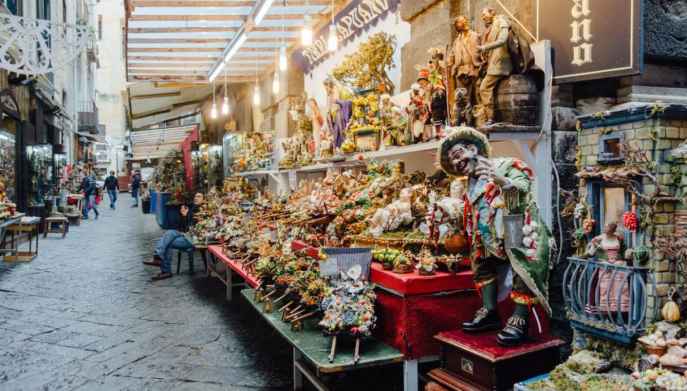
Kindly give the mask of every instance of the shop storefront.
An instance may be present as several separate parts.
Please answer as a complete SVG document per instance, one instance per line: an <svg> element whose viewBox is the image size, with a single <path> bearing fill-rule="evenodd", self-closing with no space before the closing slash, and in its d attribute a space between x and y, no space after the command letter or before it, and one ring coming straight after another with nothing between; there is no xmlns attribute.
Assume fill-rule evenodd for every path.
<svg viewBox="0 0 687 391"><path fill-rule="evenodd" d="M10 89L0 92L0 182L4 182L6 195L11 201L16 203L18 201L17 164L17 156L21 156L20 146L21 144L21 123L18 105L11 91Z"/></svg>

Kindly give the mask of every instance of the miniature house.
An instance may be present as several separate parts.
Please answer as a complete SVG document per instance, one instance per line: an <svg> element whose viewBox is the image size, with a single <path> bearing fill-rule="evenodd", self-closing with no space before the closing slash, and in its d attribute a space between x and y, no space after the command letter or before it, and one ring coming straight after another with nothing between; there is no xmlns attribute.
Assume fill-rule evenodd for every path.
<svg viewBox="0 0 687 391"><path fill-rule="evenodd" d="M617 255L627 259L627 266L618 266L598 261L593 257L571 257L564 279L564 293L567 309L574 328L579 331L623 343L631 343L657 315L657 310L683 278L684 235L687 231L687 204L683 201L687 184L687 149L683 145L687 137L687 107L683 105L646 104L578 117L578 150L577 159L579 183L578 211L575 237L578 256L585 255L585 247L593 237L599 235L608 223L618 223L617 231L630 253ZM628 295L629 307L625 308L594 310L595 303ZM617 281L610 289L599 290L598 278L605 273Z"/></svg>

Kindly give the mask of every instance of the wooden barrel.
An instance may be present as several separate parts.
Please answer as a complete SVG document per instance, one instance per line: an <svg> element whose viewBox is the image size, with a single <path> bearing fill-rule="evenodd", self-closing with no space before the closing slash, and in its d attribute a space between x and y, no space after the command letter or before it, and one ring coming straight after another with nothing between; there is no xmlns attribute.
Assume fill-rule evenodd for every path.
<svg viewBox="0 0 687 391"><path fill-rule="evenodd" d="M508 124L530 126L537 125L539 95L535 82L531 76L516 74L504 79L500 82L496 93L495 118L497 122L510 123Z"/></svg>

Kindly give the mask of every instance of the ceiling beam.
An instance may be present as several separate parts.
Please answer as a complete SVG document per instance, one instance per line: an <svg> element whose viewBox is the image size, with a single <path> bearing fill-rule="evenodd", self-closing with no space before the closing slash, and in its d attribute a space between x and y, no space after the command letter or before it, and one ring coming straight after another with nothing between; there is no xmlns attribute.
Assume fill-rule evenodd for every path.
<svg viewBox="0 0 687 391"><path fill-rule="evenodd" d="M192 83L207 84L208 80L206 76L180 76L174 75L170 76L148 75L129 75L128 81L132 82L139 81L167 82L185 82Z"/></svg>
<svg viewBox="0 0 687 391"><path fill-rule="evenodd" d="M219 56L206 57L208 56L200 57L180 57L158 56L129 56L128 59L134 61L141 61L172 62L179 62L177 61L186 62L195 62L214 63Z"/></svg>
<svg viewBox="0 0 687 391"><path fill-rule="evenodd" d="M226 38L153 38L130 38L127 43L136 44L198 44L221 43L226 43L230 39ZM297 41L299 37L287 37L283 38L279 37L261 37L249 36L246 42L263 43L280 43L284 40L289 41Z"/></svg>
<svg viewBox="0 0 687 391"><path fill-rule="evenodd" d="M179 69L175 70L163 69L140 69L138 70L129 68L129 74L134 75L149 74L154 75L158 74L163 75L200 75L205 72L201 70L189 69Z"/></svg>
<svg viewBox="0 0 687 391"><path fill-rule="evenodd" d="M152 33L201 33L205 32L212 33L238 32L241 27L144 27L132 28L131 26L128 30L129 33L145 34ZM288 31L300 31L301 26L288 26L284 28L280 26L275 26L273 27L255 27L250 31L265 32L275 32L279 33L283 30Z"/></svg>
<svg viewBox="0 0 687 391"><path fill-rule="evenodd" d="M255 1L218 0L211 1L209 0L132 0L133 7L188 7L224 7L228 8L243 7L251 7L255 5ZM306 4L317 6L318 5L329 5L330 0L288 0L287 6L302 6Z"/></svg>
<svg viewBox="0 0 687 391"><path fill-rule="evenodd" d="M156 68L187 68L191 66L191 64L187 63L180 62L176 63L175 62L167 63L153 62L155 63L128 63L129 69L140 68L140 69L151 68L155 69ZM201 66L209 68L211 63L204 64L200 63L201 64L192 64L193 67L201 67Z"/></svg>
<svg viewBox="0 0 687 391"><path fill-rule="evenodd" d="M128 47L127 49L130 53L145 52L207 52L209 53L214 52L222 52L224 48L209 48L197 47L183 48L153 47L144 47L146 48L138 47Z"/></svg>
<svg viewBox="0 0 687 391"><path fill-rule="evenodd" d="M214 14L192 15L158 15L147 14L143 15L132 15L129 20L132 21L209 21L242 21L246 19L248 15L228 15ZM299 20L303 19L303 16L298 14L271 14L265 16L265 20Z"/></svg>
<svg viewBox="0 0 687 391"><path fill-rule="evenodd" d="M181 95L181 91L177 91L173 92L157 93L151 94L137 95L131 96L132 101L133 100L137 100L154 99L159 98L176 97Z"/></svg>
<svg viewBox="0 0 687 391"><path fill-rule="evenodd" d="M166 107L164 108L160 108L144 112L139 113L135 113L131 116L133 120L141 119L147 117L165 113L171 112L172 108L170 107Z"/></svg>

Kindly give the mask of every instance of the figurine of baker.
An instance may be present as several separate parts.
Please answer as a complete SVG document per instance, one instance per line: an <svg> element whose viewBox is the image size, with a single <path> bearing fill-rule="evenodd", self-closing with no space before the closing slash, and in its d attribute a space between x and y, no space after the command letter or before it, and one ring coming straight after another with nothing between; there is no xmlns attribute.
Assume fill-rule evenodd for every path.
<svg viewBox="0 0 687 391"><path fill-rule="evenodd" d="M451 70L451 74L455 81L456 95L460 97L461 102L456 109L456 115L459 117L458 124L464 124L468 125L472 122L470 113L475 103L475 88L479 74L479 70L482 64L482 60L478 48L480 39L478 34L474 31L470 29L469 21L467 17L461 15L454 19L453 25L457 33L457 36L453 43L450 54L448 57L448 64Z"/></svg>
<svg viewBox="0 0 687 391"><path fill-rule="evenodd" d="M497 277L502 274L512 273L512 286L510 296L516 304L514 312L497 336L498 343L509 346L518 344L526 340L530 308L535 304L540 304L550 315L551 311L548 302L548 279L550 252L554 245L550 232L539 216L533 187L534 173L522 162L513 158L490 159L491 147L485 135L470 127L456 127L447 129L448 136L440 142L437 155L440 167L450 176L468 178L467 191L463 197L461 213L456 222L465 231L476 286L482 298L482 306L475 314L473 320L463 323L463 330L469 332L496 330L502 326L496 309L498 281L508 281ZM515 225L506 226L506 221L520 221Z"/></svg>
<svg viewBox="0 0 687 391"><path fill-rule="evenodd" d="M504 15L497 15L495 9L487 7L481 11L481 18L484 23L486 29L481 36L481 44L478 49L482 57L483 65L486 66L486 72L479 86L479 99L483 117L488 125L494 123L494 98L495 90L499 82L513 72L513 65L508 46L508 41L510 30L510 20Z"/></svg>

